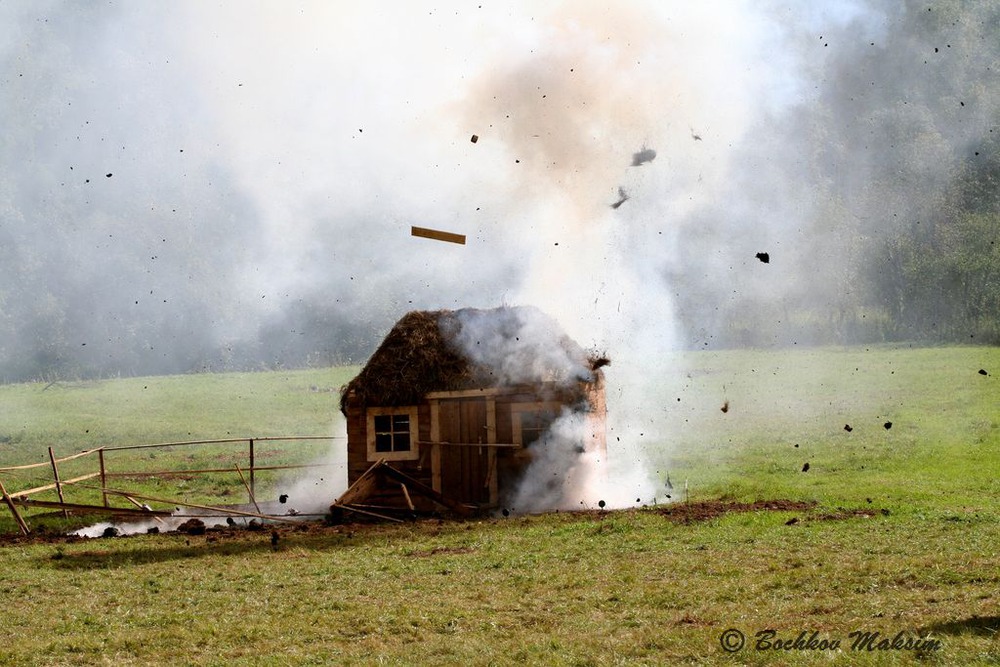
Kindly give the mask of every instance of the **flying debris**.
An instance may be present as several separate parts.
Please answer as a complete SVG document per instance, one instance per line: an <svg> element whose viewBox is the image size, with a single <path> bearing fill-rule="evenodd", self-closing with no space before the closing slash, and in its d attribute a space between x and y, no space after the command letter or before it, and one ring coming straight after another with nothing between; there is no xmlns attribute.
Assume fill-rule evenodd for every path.
<svg viewBox="0 0 1000 667"><path fill-rule="evenodd" d="M810 465L808 462L804 463L804 464L802 468L802 472L808 472L809 468L810 470Z"/></svg>
<svg viewBox="0 0 1000 667"><path fill-rule="evenodd" d="M415 226L411 226L411 235L413 236L465 245L467 236L459 234L437 230Z"/></svg>
<svg viewBox="0 0 1000 667"><path fill-rule="evenodd" d="M618 209L623 203L629 199L628 195L626 193L622 187L619 187L618 190L619 199L617 201L610 205L612 209Z"/></svg>
<svg viewBox="0 0 1000 667"><path fill-rule="evenodd" d="M654 160L657 154L655 150L647 148L643 148L642 150L633 154L632 166L640 166L645 163Z"/></svg>
<svg viewBox="0 0 1000 667"><path fill-rule="evenodd" d="M769 253L765 252L758 252L755 256L760 262L767 264L770 260Z"/></svg>

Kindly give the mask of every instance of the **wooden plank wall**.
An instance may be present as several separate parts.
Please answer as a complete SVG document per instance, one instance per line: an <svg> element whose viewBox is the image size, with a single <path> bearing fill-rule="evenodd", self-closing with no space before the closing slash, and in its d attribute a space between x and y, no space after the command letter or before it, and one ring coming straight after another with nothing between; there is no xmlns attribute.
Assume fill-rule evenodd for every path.
<svg viewBox="0 0 1000 667"><path fill-rule="evenodd" d="M489 447L452 447L440 445L441 477L438 486L432 476L432 447L421 447L420 458L416 460L389 462L393 467L459 501L486 505L490 504L489 469ZM439 413L439 432L431 433L431 406L426 401L418 406L419 440L469 443L488 442L486 397L441 398L437 402ZM511 404L550 401L570 402L581 395L577 392L540 390L534 387L517 387L509 393L496 392L489 397L495 402L494 442L513 443ZM367 421L364 409L350 404L347 411L348 453L348 484L352 483L374 463L367 459ZM593 411L590 420L593 441L587 447L606 453L606 440L604 420L606 412L603 375L597 370L597 381L587 388L587 397ZM496 453L496 476L500 502L505 501L505 493L514 488L528 461L510 449L498 449ZM408 502L397 483L382 484L370 503L405 508ZM434 505L425 499L414 496L413 500L420 511L433 511Z"/></svg>

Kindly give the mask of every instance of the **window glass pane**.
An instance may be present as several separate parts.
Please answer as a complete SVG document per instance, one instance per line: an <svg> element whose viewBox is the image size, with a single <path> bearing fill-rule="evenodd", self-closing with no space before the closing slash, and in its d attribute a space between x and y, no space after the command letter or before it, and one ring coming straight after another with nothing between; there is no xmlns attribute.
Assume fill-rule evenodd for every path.
<svg viewBox="0 0 1000 667"><path fill-rule="evenodd" d="M402 432L409 432L409 414L398 414L392 416L393 431L397 433Z"/></svg>
<svg viewBox="0 0 1000 667"><path fill-rule="evenodd" d="M538 441L546 433L558 416L556 412L552 410L535 410L531 411L526 411L521 413L521 444L526 447Z"/></svg>
<svg viewBox="0 0 1000 667"><path fill-rule="evenodd" d="M391 433L375 433L375 452L389 452L393 451L393 438Z"/></svg>
<svg viewBox="0 0 1000 667"><path fill-rule="evenodd" d="M411 439L410 429L412 424L409 409L403 408L401 413L371 415L373 431L370 435L372 439L375 453L409 452L415 444Z"/></svg>
<svg viewBox="0 0 1000 667"><path fill-rule="evenodd" d="M394 451L410 451L410 439L409 432L407 431L402 433L396 433L394 436Z"/></svg>
<svg viewBox="0 0 1000 667"><path fill-rule="evenodd" d="M390 415L378 415L374 417L374 425L376 433L386 433L390 431L392 423Z"/></svg>

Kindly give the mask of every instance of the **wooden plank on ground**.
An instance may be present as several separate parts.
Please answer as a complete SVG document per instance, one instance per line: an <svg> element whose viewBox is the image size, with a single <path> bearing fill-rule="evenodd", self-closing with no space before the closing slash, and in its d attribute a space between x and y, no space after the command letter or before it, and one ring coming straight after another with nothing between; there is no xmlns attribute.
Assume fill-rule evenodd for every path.
<svg viewBox="0 0 1000 667"><path fill-rule="evenodd" d="M404 522L400 519L368 510L364 510L352 505L344 505L335 503L331 506L331 510L337 508L380 519L398 523L402 523Z"/></svg>
<svg viewBox="0 0 1000 667"><path fill-rule="evenodd" d="M203 510L217 512L224 516L230 515L257 518L274 521L290 523L298 523L297 520L286 517L249 512L238 510L232 508L195 504L173 499L166 499L117 490L107 489L108 494L131 497L154 502L169 504Z"/></svg>
<svg viewBox="0 0 1000 667"><path fill-rule="evenodd" d="M171 516L172 512L170 511L107 507L102 505L93 505L73 503L61 503L54 501L43 501L30 499L14 498L13 502L24 507L68 510L74 512L110 514L133 516L144 518L150 517L154 518Z"/></svg>

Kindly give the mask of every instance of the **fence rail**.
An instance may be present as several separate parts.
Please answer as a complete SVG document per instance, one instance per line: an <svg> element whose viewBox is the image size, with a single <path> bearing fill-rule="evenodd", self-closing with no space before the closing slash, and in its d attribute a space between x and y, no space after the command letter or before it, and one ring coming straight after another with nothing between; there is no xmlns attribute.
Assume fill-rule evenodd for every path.
<svg viewBox="0 0 1000 667"><path fill-rule="evenodd" d="M248 494L249 502L256 506L256 472L264 471L333 467L330 463L274 465L258 465L254 444L264 442L325 441L345 440L344 436L264 436L266 437L212 439L101 447L58 458L49 447L49 461L30 464L0 467L0 473L9 473L44 468L50 468L53 482L21 490L8 490L0 478L0 493L3 501L9 508L22 533L29 534L30 529L17 507L43 507L61 510L66 516L70 512L102 512L132 515L145 512L152 516L160 512L146 508L135 499L141 499L220 512L225 515L250 516L275 520L286 520L282 517L267 515L261 512L251 513L236 509L193 504L177 499L152 498L140 492L109 488L108 479L145 478L166 478L204 474L232 473L238 475ZM238 463L232 467L149 471L145 470L108 470L108 454L129 450L241 443L247 444L247 466L242 469ZM100 487L81 485L88 489L101 489L102 506L68 502L65 497L66 488L100 477ZM96 455L97 470L67 479L61 479L58 464ZM29 496L56 489L59 501L37 501ZM124 498L136 507L112 507L108 496Z"/></svg>

